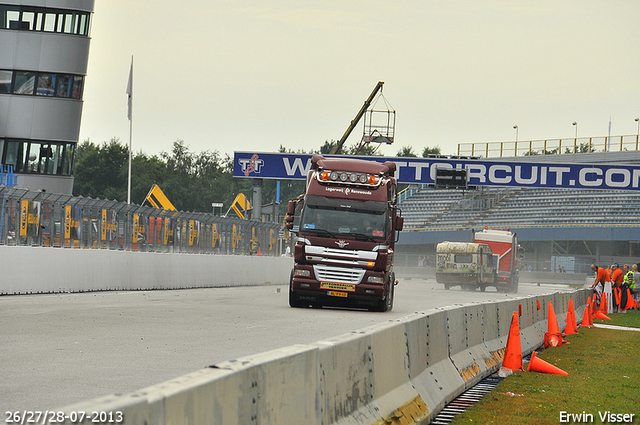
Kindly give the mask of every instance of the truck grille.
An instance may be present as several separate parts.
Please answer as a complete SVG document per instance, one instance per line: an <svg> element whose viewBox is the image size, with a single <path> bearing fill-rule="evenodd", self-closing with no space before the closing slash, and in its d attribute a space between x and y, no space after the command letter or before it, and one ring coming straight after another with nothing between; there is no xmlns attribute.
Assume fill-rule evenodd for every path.
<svg viewBox="0 0 640 425"><path fill-rule="evenodd" d="M359 284L362 280L365 273L365 269L336 267L323 265L314 265L314 272L317 280L322 281L337 282L342 283Z"/></svg>

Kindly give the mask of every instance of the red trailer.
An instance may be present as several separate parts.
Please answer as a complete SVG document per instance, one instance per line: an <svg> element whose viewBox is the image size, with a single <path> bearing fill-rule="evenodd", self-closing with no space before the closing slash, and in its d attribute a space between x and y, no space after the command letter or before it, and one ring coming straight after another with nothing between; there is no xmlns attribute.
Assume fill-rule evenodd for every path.
<svg viewBox="0 0 640 425"><path fill-rule="evenodd" d="M509 292L516 293L518 289L517 253L518 247L516 234L508 230L499 230L486 228L479 232L474 232L473 238L475 243L481 243L489 245L493 254L494 261L497 272L496 287L499 292Z"/></svg>

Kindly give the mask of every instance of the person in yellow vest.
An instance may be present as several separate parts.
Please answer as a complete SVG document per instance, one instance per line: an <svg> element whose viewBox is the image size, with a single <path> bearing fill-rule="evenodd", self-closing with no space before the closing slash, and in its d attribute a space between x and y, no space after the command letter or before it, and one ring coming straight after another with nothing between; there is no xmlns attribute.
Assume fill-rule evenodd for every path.
<svg viewBox="0 0 640 425"><path fill-rule="evenodd" d="M623 269L624 275L622 287L624 303L621 302L621 308L626 308L628 300L627 302L625 295L628 295L627 288L631 291L630 293L633 300L633 296L636 287L636 283L634 273L629 267L630 266L624 263Z"/></svg>
<svg viewBox="0 0 640 425"><path fill-rule="evenodd" d="M624 263L623 270L623 275L624 273L623 281L623 285L627 286L632 289L635 289L636 287L635 277L633 271L630 270L629 265L625 264Z"/></svg>

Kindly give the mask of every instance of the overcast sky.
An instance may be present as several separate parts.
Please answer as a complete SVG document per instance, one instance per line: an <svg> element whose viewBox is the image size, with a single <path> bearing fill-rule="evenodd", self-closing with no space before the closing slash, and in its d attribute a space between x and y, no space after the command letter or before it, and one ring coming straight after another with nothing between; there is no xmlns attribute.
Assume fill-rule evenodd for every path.
<svg viewBox="0 0 640 425"><path fill-rule="evenodd" d="M517 124L519 140L574 138L577 123L579 137L606 136L611 118L611 135L636 135L640 107L640 0L543 0L529 1L507 0L409 0L405 1L283 0L255 1L231 0L96 0L80 137L98 144L117 137L126 144L129 140L126 93L131 57L134 56L133 149L150 155L170 151L174 141L183 139L193 152L276 151L280 145L295 150L316 150L326 141L340 138L379 80L385 82L383 96L397 112L395 145L382 147L383 154L393 156L404 145L412 146L419 155L425 147L439 146L444 154L455 154L459 143L515 140ZM346 143L351 146L360 140L364 126L361 121Z"/></svg>

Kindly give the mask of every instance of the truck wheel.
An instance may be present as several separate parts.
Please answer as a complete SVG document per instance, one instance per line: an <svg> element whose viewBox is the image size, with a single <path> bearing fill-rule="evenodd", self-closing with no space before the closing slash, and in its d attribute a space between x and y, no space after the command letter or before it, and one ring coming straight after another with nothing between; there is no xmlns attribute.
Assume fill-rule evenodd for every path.
<svg viewBox="0 0 640 425"><path fill-rule="evenodd" d="M486 285L480 285L480 290L481 292L485 292L486 290Z"/></svg>
<svg viewBox="0 0 640 425"><path fill-rule="evenodd" d="M394 295L394 282L395 280L394 275L390 275L388 291L387 292L387 297L383 300L379 300L377 306L371 309L373 311L380 312L384 312L391 311L393 307Z"/></svg>
<svg viewBox="0 0 640 425"><path fill-rule="evenodd" d="M450 289L450 285L448 284L444 284L444 286L445 290L449 290Z"/></svg>
<svg viewBox="0 0 640 425"><path fill-rule="evenodd" d="M293 274L293 270L292 269L290 277L289 294L289 303L290 307L296 308L300 308L304 307L304 304L298 299L298 295L297 294L293 292L292 287Z"/></svg>

